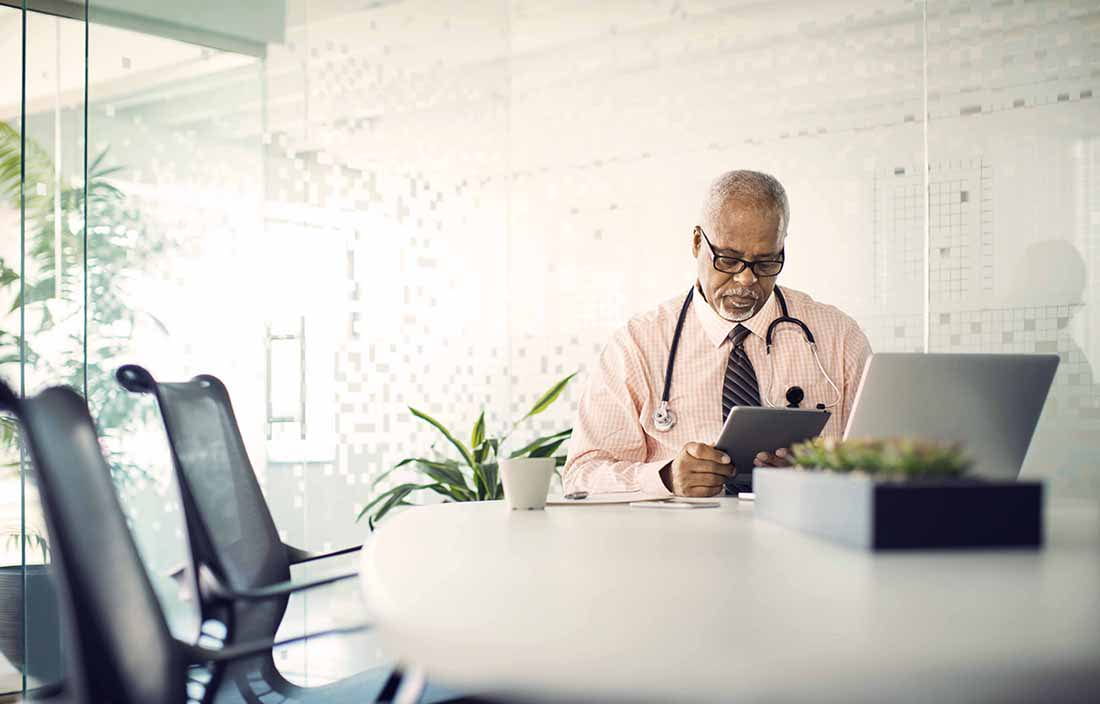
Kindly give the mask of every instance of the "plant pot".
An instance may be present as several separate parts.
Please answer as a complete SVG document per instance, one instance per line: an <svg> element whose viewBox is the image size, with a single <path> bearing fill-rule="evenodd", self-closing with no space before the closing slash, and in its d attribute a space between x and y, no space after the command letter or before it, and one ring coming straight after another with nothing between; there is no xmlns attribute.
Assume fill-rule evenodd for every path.
<svg viewBox="0 0 1100 704"><path fill-rule="evenodd" d="M38 684L58 682L61 676L60 626L54 586L48 565L26 565L26 591L24 591L24 568L18 565L0 567L0 651L13 665ZM25 626L24 617L30 626L29 632Z"/></svg>
<svg viewBox="0 0 1100 704"><path fill-rule="evenodd" d="M757 468L754 472L755 516L841 543L866 549L922 549L1006 547L1037 548L1042 544L1042 485L1037 482L1009 482L972 479L912 479L906 480L872 479L869 475L787 469Z"/></svg>

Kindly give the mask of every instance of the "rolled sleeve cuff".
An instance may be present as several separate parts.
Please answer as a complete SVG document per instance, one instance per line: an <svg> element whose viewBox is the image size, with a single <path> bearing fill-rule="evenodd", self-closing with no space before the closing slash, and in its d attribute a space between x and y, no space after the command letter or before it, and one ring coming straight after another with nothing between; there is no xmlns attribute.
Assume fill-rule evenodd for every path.
<svg viewBox="0 0 1100 704"><path fill-rule="evenodd" d="M662 460L640 464L637 469L635 475L639 488L648 495L667 497L674 496L664 484L660 477L660 471L672 461L670 460Z"/></svg>

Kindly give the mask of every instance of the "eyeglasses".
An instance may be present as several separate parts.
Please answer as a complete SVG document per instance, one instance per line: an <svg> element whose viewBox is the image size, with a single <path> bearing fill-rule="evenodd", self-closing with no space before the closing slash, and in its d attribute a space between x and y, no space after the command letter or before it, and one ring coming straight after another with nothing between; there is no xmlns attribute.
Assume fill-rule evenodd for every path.
<svg viewBox="0 0 1100 704"><path fill-rule="evenodd" d="M715 269L723 273L736 274L741 273L746 267L750 268L755 277L775 277L782 271L785 261L785 250L780 250L779 259L771 260L761 260L751 261L735 257L717 254L712 244L701 227L697 228L710 249L712 257L712 264Z"/></svg>

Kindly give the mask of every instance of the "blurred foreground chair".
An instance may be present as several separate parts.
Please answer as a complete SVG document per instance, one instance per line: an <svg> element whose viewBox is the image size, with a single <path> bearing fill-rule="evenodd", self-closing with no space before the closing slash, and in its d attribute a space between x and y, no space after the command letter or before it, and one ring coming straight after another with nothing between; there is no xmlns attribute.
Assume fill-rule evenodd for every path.
<svg viewBox="0 0 1100 704"><path fill-rule="evenodd" d="M35 466L39 494L48 529L64 641L62 682L37 698L69 704L162 704L287 701L290 697L271 698L263 690L245 698L227 677L234 665L271 652L272 647L317 636L356 631L359 627L335 629L273 644L272 639L236 642L222 649L208 649L173 639L128 527L84 400L68 387L52 387L32 398L20 399L0 381L0 409L12 412L21 423L23 443ZM367 702L379 695L388 702L384 672L372 687L321 687L310 691L314 695L296 702Z"/></svg>
<svg viewBox="0 0 1100 704"><path fill-rule="evenodd" d="M138 365L124 365L117 370L116 379L130 392L150 394L156 397L168 438L190 540L194 575L203 623L224 624L224 632L205 633L228 643L274 638L285 613L290 594L356 576L353 572L304 583L290 582L292 565L355 552L361 545L317 556L282 542L246 451L226 388L215 376L202 375L180 383L157 382L148 371ZM230 666L230 677L236 679L242 689L274 690L298 701L311 701L312 690L288 682L278 671L270 652ZM425 702L453 701L457 695L444 689L428 685L423 695ZM395 669L388 688L396 687L402 676ZM370 672L339 681L352 685ZM415 688L422 683L409 682L404 686Z"/></svg>

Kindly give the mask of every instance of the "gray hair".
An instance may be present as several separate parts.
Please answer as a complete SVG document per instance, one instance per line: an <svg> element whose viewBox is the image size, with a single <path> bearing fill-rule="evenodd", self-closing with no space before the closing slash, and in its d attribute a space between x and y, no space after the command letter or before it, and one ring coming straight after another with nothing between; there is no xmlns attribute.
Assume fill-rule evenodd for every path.
<svg viewBox="0 0 1100 704"><path fill-rule="evenodd" d="M722 174L711 183L704 201L701 214L702 224L706 229L716 229L716 223L724 205L732 200L764 212L776 213L780 218L779 232L785 234L789 220L789 206L786 192L782 185L775 177L765 173L747 170L734 170Z"/></svg>

